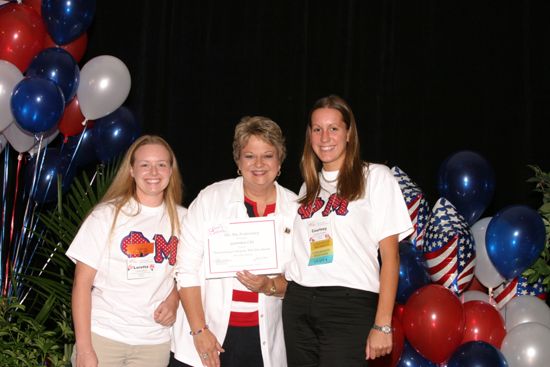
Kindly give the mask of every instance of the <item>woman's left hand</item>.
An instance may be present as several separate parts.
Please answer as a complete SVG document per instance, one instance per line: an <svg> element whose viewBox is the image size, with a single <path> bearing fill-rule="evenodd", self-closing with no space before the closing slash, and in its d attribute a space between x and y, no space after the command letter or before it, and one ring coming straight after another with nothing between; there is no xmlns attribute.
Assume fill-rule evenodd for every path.
<svg viewBox="0 0 550 367"><path fill-rule="evenodd" d="M372 329L369 334L366 345L366 359L373 359L384 356L391 353L392 349L393 340L392 339L392 334L386 334L380 331Z"/></svg>
<svg viewBox="0 0 550 367"><path fill-rule="evenodd" d="M177 291L173 291L163 302L161 302L154 312L154 319L157 323L167 327L171 326L175 323L176 319L177 310L179 303L179 296Z"/></svg>
<svg viewBox="0 0 550 367"><path fill-rule="evenodd" d="M268 285L270 282L270 278L264 275L255 275L246 270L236 273L237 279L248 289L253 292L261 293L266 291L269 288Z"/></svg>

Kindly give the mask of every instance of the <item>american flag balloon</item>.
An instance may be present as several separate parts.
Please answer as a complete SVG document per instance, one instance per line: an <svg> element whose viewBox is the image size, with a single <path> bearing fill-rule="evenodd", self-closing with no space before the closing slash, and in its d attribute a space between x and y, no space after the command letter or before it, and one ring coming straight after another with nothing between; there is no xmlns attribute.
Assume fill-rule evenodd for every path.
<svg viewBox="0 0 550 367"><path fill-rule="evenodd" d="M514 278L510 281L504 283L493 290L493 297L498 308L501 309L513 298L517 296L528 295L535 296L541 299L546 299L546 293L544 290L543 279L539 278L536 282L529 284L527 278L520 275L520 276Z"/></svg>
<svg viewBox="0 0 550 367"><path fill-rule="evenodd" d="M436 202L426 229L424 240L423 256L426 262L428 272L433 282L440 284L458 294L462 293L473 279L475 264L475 250L473 236L467 223L452 204L446 198L441 198Z"/></svg>
<svg viewBox="0 0 550 367"><path fill-rule="evenodd" d="M414 230L409 239L413 244L417 250L422 251L426 226L429 220L430 210L428 202L419 186L411 180L407 174L395 165L391 170L394 176L397 180L404 197L413 226Z"/></svg>

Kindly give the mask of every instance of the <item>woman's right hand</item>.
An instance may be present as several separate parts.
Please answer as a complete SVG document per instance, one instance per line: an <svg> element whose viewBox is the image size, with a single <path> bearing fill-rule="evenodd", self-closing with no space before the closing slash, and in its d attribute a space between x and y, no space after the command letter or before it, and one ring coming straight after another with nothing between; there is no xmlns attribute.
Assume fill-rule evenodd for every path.
<svg viewBox="0 0 550 367"><path fill-rule="evenodd" d="M210 330L206 329L198 335L193 336L195 347L204 366L211 367L220 367L220 362L219 353L225 352L221 346L214 335Z"/></svg>
<svg viewBox="0 0 550 367"><path fill-rule="evenodd" d="M92 350L82 353L76 352L76 367L98 367L98 361L97 356L94 350L92 348Z"/></svg>

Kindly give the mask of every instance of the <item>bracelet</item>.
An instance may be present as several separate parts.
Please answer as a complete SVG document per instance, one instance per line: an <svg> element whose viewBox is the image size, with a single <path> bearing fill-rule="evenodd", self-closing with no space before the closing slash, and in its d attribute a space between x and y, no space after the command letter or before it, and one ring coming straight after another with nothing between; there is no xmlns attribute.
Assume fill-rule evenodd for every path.
<svg viewBox="0 0 550 367"><path fill-rule="evenodd" d="M277 291L276 284L275 286L275 282L273 279L273 285L269 288L267 292L263 292L268 296L273 296Z"/></svg>
<svg viewBox="0 0 550 367"><path fill-rule="evenodd" d="M195 336L200 334L206 330L210 329L206 323L202 328L195 331L191 330L189 333L190 335Z"/></svg>

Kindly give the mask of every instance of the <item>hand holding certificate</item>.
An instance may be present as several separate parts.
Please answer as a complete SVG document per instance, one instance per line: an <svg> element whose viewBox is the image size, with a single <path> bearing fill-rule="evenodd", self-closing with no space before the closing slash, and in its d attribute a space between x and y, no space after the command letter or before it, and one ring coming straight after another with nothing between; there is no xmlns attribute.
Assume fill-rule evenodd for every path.
<svg viewBox="0 0 550 367"><path fill-rule="evenodd" d="M277 222L276 217L260 217L215 224L208 226L208 242L205 254L205 268L206 278L213 278L234 277L238 271L247 270L254 274L272 274L281 272L277 244Z"/></svg>

